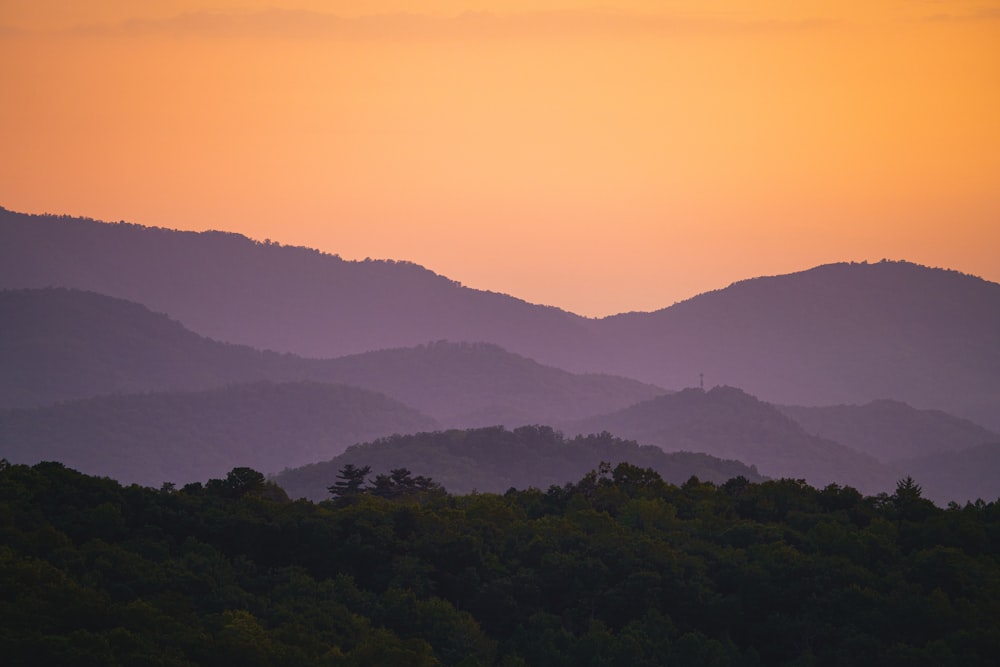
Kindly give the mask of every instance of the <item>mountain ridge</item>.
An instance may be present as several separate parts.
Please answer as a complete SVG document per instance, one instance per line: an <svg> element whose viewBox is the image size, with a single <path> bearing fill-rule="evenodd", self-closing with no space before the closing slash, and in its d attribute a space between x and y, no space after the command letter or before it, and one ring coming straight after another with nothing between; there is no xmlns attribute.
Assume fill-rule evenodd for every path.
<svg viewBox="0 0 1000 667"><path fill-rule="evenodd" d="M20 464L52 459L89 473L112 477L122 482L158 486L164 482L187 483L225 474L231 468L244 465L272 472L291 465L300 465L338 454L351 444L394 433L433 429L439 426L435 420L382 394L355 387L325 383L260 381L203 390L114 395L65 402L47 407L0 410L0 456Z"/></svg>
<svg viewBox="0 0 1000 667"><path fill-rule="evenodd" d="M165 315L155 313L140 304L99 294L63 288L33 290L0 290L0 368L0 407L37 407L57 401L79 399L102 394L178 390L196 390L257 380L290 381L308 380L352 385L383 393L435 417L444 426L541 423L574 418L614 409L663 393L663 389L618 376L576 374L542 364L489 343L451 343L440 341L411 348L388 349L333 359L310 359L206 339Z"/></svg>
<svg viewBox="0 0 1000 667"><path fill-rule="evenodd" d="M441 340L489 342L542 363L577 373L610 373L673 389L692 386L702 374L710 384L739 386L774 404L830 405L893 398L920 408L940 409L1000 431L1000 284L951 270L933 269L906 262L836 263L786 275L747 279L652 312L620 314L597 320L491 292L475 291L411 263L349 262L311 250L258 243L233 233L193 233L2 211L0 223L0 287L74 286L134 300L179 320L192 330L216 339L318 357L332 357Z"/></svg>
<svg viewBox="0 0 1000 667"><path fill-rule="evenodd" d="M873 492L892 484L891 474L876 459L834 441L810 435L796 422L769 404L739 389L731 387L715 387L709 390L690 389L654 398L615 412L560 425L568 433L591 433L608 431L645 445L655 445L666 451L685 451L700 452L724 459L736 458L748 465L754 464L762 475L778 478L803 478L811 484L821 487L831 483L848 484L863 491Z"/></svg>

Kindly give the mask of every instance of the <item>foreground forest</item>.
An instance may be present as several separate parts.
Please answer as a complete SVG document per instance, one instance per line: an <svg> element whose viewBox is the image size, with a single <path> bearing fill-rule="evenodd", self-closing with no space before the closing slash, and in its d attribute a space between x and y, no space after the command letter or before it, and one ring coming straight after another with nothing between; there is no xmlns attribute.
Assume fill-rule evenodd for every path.
<svg viewBox="0 0 1000 667"><path fill-rule="evenodd" d="M450 495L430 480L399 470L370 479L361 467L341 469L325 502L292 501L258 472L242 467L208 483L156 490L83 475L52 461L31 466L0 464L0 648L5 664L122 665L240 664L251 665L989 665L1000 652L1000 502L938 508L922 497L920 487L904 478L893 492L865 498L851 488L832 486L819 490L791 479L753 483L739 477L718 485L692 479L680 486L665 483L654 471L626 464L602 466L571 485L494 494Z"/></svg>

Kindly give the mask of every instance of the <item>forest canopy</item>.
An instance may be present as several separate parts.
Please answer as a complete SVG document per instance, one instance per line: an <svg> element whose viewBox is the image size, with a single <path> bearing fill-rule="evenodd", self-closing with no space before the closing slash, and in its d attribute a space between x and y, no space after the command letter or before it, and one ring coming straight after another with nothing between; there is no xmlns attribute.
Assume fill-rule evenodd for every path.
<svg viewBox="0 0 1000 667"><path fill-rule="evenodd" d="M27 466L0 464L0 647L6 664L477 665L920 665L989 665L1000 652L1000 504L980 502L941 509L923 498L919 483L903 478L892 492L866 497L848 487L815 488L796 480L666 483L655 471L625 463L600 466L572 484L494 494L450 495L430 481L396 469L381 479L349 470L328 480L335 491L353 484L354 493L339 493L320 503L293 501L257 471L240 467L209 483L154 489L87 476L52 461Z"/></svg>

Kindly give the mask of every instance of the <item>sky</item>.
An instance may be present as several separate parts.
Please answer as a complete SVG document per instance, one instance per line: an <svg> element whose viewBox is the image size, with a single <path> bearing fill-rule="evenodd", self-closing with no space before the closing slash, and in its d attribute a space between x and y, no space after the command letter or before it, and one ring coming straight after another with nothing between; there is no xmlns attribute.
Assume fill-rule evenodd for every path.
<svg viewBox="0 0 1000 667"><path fill-rule="evenodd" d="M743 278L792 272L835 261L903 259L1000 280L1000 1L928 0L809 1L637 0L602 4L568 0L422 0L256 2L249 0L0 0L0 205L10 210L66 214L180 229L222 229L287 244L314 247L349 259L384 258L414 261L471 287L497 291L591 316L659 308Z"/></svg>

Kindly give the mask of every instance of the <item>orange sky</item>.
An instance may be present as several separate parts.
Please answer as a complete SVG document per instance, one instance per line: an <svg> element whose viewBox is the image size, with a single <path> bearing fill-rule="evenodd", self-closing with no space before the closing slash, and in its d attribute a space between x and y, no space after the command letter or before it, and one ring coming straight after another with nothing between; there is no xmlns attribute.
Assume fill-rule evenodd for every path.
<svg viewBox="0 0 1000 667"><path fill-rule="evenodd" d="M954 268L1000 282L1000 2L915 0L615 2L613 10L582 2L393 0L276 2L171 0L1 0L0 16L0 205L16 211L65 213L184 229L225 229L356 258L383 257L412 260L473 287L496 290L589 315L657 308L744 277L798 270L829 261L895 258Z"/></svg>

